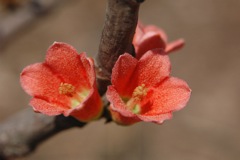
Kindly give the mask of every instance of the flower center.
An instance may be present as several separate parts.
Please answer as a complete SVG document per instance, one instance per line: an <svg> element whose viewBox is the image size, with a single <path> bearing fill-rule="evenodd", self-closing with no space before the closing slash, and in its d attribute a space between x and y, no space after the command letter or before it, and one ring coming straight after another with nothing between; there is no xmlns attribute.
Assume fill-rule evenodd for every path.
<svg viewBox="0 0 240 160"><path fill-rule="evenodd" d="M82 88L81 90L77 91L76 90L75 86L71 85L73 84L65 83L61 82L59 88L58 87L59 91L59 94L65 95L69 97L70 98L69 100L69 104L71 108L74 108L80 105L85 98L89 95L90 91L91 90L85 89Z"/></svg>
<svg viewBox="0 0 240 160"><path fill-rule="evenodd" d="M147 94L148 90L145 86L145 84L141 84L141 85L136 87L133 92L132 97L130 100L128 100L126 104L129 110L131 110L133 113L138 114L141 112L140 104L139 104Z"/></svg>
<svg viewBox="0 0 240 160"><path fill-rule="evenodd" d="M59 87L59 94L68 95L66 96L72 97L75 92L75 88L72 84L66 83L64 83L62 82Z"/></svg>
<svg viewBox="0 0 240 160"><path fill-rule="evenodd" d="M141 84L141 85L135 88L133 92L132 97L133 97L135 101L141 101L147 94L148 89L145 87L145 84Z"/></svg>

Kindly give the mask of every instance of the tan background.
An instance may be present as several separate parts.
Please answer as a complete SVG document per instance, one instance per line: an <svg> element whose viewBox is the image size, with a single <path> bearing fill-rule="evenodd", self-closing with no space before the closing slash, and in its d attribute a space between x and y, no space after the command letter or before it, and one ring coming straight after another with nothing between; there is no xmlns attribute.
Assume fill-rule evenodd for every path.
<svg viewBox="0 0 240 160"><path fill-rule="evenodd" d="M204 0L200 1L192 0L148 0L141 6L140 17L144 23L157 25L165 29L171 40L181 37L185 39L187 44L185 48L175 54L171 54L172 68L172 75L186 80L193 90L190 102L185 109L174 114L173 120L167 121L161 126L148 123L140 123L130 127L121 127L113 123L105 125L103 120L91 123L82 129L72 129L61 133L40 145L36 152L28 157L20 160L51 160L55 159L68 160L156 160L240 160L240 154L240 79L240 0ZM44 60L46 49L55 41L63 41L71 44L80 51L87 51L88 55L94 56L97 51L102 27L103 26L106 0L73 0L63 2L50 13L42 17L29 26L23 29L10 39L0 51L0 121L28 106L29 96L25 94L19 85L19 72L27 65Z"/></svg>

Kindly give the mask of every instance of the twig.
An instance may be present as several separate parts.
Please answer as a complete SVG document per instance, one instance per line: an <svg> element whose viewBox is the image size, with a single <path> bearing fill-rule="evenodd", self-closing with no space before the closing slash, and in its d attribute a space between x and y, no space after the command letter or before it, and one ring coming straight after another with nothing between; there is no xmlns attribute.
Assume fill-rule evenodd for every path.
<svg viewBox="0 0 240 160"><path fill-rule="evenodd" d="M0 159L5 159L13 157L18 157L23 156L31 152L35 149L38 144L50 137L62 131L76 126L82 127L86 124L78 121L71 117L67 117L61 116L52 117L41 114L34 113L30 107L20 112L8 119L0 125Z"/></svg>
<svg viewBox="0 0 240 160"><path fill-rule="evenodd" d="M40 114L34 113L31 109L27 109L13 116L9 119L4 122L0 125L0 159L8 159L14 157L18 157L26 155L30 153L42 142L48 138L55 135L61 131L74 127L82 127L87 124L79 122L73 118L69 117L67 118L62 116L50 117ZM106 16L105 26L103 30L102 36L99 49L99 54L97 55L97 59L100 72L98 76L103 80L108 79L109 81L110 77L112 68L119 55L120 55L127 51L132 53L131 48L132 44L131 44L135 29L137 21L139 4L143 0L108 0L108 4ZM105 110L103 116L109 122L109 113L105 106ZM106 90L106 85L99 85L100 90Z"/></svg>
<svg viewBox="0 0 240 160"><path fill-rule="evenodd" d="M132 45L132 41L137 23L138 19L138 12L140 4L144 0L108 0L108 5L106 15L105 22L99 47L99 52L96 58L97 66L98 83L101 88L102 89L98 91L102 94L104 94L108 85L110 84L110 80L112 69L116 61L120 55L126 52L131 53L129 54L134 54L134 48Z"/></svg>
<svg viewBox="0 0 240 160"><path fill-rule="evenodd" d="M21 29L33 21L37 17L45 13L51 9L56 3L57 1L61 1L59 0L31 0L30 3L28 3L25 5L15 9L14 12L7 14L3 17L0 17L0 47L2 47L2 46L8 39L10 37L19 30Z"/></svg>

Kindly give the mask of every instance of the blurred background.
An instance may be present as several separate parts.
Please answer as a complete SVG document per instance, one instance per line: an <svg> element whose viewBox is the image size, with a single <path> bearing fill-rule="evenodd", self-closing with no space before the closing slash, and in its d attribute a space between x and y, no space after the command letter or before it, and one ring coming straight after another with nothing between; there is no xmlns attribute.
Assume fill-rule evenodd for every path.
<svg viewBox="0 0 240 160"><path fill-rule="evenodd" d="M181 50L170 55L172 66L172 75L187 81L192 90L192 95L187 107L180 111L175 113L172 120L166 121L162 126L150 123L141 123L128 127L119 126L113 123L105 125L103 120L91 123L81 129L70 129L59 134L41 144L32 155L19 160L41 160L45 159L76 160L170 160L240 160L240 87L239 83L240 77L240 0L220 0L216 1L210 0L195 1L185 0L147 0L140 7L140 20L146 24L154 24L164 29L168 35L170 41L179 38L185 38L186 46ZM86 51L88 55L94 57L98 50L99 41L103 25L106 5L106 0L99 1L93 0L58 0L42 1L43 6L39 5L37 0L31 5L25 0L18 0L12 1L13 5L6 4L5 0L1 0L0 15L0 122L4 120L13 114L27 107L30 98L21 88L19 82L19 74L24 67L33 63L43 61L48 47L55 41L62 41L73 45L79 52Z"/></svg>

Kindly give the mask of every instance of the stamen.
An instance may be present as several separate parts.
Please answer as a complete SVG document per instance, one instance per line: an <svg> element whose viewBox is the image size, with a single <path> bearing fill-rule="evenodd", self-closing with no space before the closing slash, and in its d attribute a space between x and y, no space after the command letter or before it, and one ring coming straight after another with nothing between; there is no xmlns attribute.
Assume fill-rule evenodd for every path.
<svg viewBox="0 0 240 160"><path fill-rule="evenodd" d="M127 101L126 105L127 105L129 110L136 114L139 114L141 112L141 108L140 103L147 94L148 90L145 86L145 84L143 84L139 86L134 89L132 96L132 98Z"/></svg>
<svg viewBox="0 0 240 160"><path fill-rule="evenodd" d="M59 87L59 94L62 94L72 97L75 92L75 88L72 84L66 83L64 83L62 82Z"/></svg>
<svg viewBox="0 0 240 160"><path fill-rule="evenodd" d="M132 96L136 102L138 102L142 100L147 94L148 89L145 87L145 84L143 84L139 86L134 89Z"/></svg>

